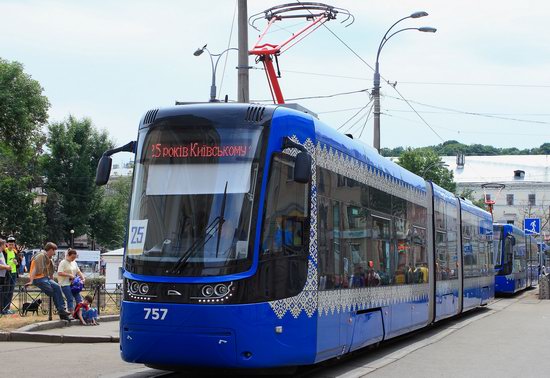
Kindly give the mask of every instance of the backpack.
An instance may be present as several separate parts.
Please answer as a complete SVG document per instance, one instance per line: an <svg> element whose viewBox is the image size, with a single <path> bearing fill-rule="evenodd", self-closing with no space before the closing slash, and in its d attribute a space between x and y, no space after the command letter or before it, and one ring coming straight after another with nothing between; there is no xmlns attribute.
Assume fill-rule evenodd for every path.
<svg viewBox="0 0 550 378"><path fill-rule="evenodd" d="M77 294L83 290L84 286L84 285L80 277L78 276L74 278L75 279L71 282L70 287L71 291L73 294Z"/></svg>

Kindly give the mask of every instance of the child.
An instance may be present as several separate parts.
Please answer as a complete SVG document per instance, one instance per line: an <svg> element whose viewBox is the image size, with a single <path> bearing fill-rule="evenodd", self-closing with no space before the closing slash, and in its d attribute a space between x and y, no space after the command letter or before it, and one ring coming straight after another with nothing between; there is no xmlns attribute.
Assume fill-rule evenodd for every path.
<svg viewBox="0 0 550 378"><path fill-rule="evenodd" d="M79 303L76 307L73 316L75 319L79 319L82 325L98 325L97 318L98 318L97 313L97 309L90 307L93 301L93 297L89 295L84 297L83 302Z"/></svg>

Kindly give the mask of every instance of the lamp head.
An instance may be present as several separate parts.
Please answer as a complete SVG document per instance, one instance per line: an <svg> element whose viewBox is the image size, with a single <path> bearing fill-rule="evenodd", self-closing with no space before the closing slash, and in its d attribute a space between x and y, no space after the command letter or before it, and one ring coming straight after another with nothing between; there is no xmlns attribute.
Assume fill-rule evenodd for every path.
<svg viewBox="0 0 550 378"><path fill-rule="evenodd" d="M424 11L417 11L419 12L415 12L410 15L411 18L418 18L428 16L428 13Z"/></svg>
<svg viewBox="0 0 550 378"><path fill-rule="evenodd" d="M193 54L195 56L200 56L204 51L207 46L206 43L202 48L198 48Z"/></svg>
<svg viewBox="0 0 550 378"><path fill-rule="evenodd" d="M434 33L438 30L436 28L430 27L421 27L417 29L422 32Z"/></svg>

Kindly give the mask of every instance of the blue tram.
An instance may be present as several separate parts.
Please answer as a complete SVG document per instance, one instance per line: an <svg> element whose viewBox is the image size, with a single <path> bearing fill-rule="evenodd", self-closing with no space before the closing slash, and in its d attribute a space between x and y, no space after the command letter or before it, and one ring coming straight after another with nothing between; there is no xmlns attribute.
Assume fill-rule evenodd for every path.
<svg viewBox="0 0 550 378"><path fill-rule="evenodd" d="M148 111L140 122L138 140L125 148L136 152L124 270L124 293L120 325L121 355L125 361L165 367L201 366L235 368L263 368L313 364L400 335L485 304L494 298L492 227L490 214L380 156L374 149L335 131L308 113L284 105L225 104L192 104ZM122 149L107 151L98 168L97 184L107 182L111 154Z"/></svg>
<svg viewBox="0 0 550 378"><path fill-rule="evenodd" d="M524 289L534 286L538 283L540 261L539 254L539 248L536 240L531 236L525 235L524 231L513 225L509 224L494 224L494 228L495 268L496 272L495 281L495 293L512 294Z"/></svg>

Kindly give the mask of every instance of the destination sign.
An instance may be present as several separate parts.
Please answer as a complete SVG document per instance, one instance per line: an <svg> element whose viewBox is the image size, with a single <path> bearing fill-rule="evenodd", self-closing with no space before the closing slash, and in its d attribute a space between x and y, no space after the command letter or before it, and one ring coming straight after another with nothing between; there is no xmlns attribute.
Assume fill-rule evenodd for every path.
<svg viewBox="0 0 550 378"><path fill-rule="evenodd" d="M251 146L246 144L213 145L208 145L200 143L194 143L189 143L178 145L170 145L159 143L154 144L150 146L150 153L149 157L153 159L166 158L179 158L183 159L196 158L221 157L219 158L230 157L244 157L251 152Z"/></svg>

